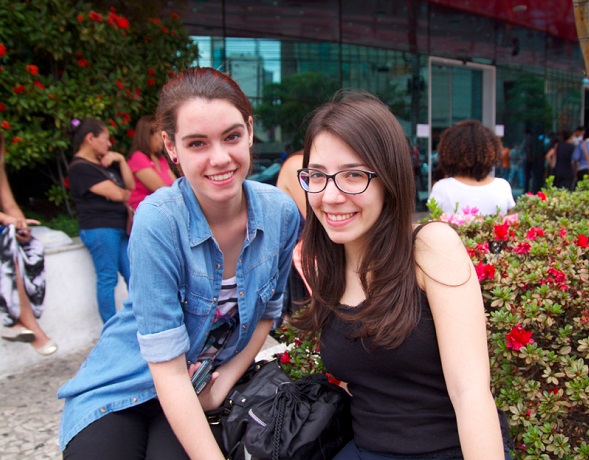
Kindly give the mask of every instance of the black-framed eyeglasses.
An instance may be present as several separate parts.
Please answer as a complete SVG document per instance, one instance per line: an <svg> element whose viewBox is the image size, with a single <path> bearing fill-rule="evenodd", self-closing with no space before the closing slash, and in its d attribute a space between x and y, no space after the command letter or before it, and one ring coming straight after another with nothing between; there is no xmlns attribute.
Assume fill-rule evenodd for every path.
<svg viewBox="0 0 589 460"><path fill-rule="evenodd" d="M332 179L336 187L342 192L348 194L360 194L366 191L372 179L378 177L377 173L363 170L356 169L342 170L330 175L316 169L308 168L298 169L297 174L300 186L307 192L312 193L321 193L327 186L328 180Z"/></svg>

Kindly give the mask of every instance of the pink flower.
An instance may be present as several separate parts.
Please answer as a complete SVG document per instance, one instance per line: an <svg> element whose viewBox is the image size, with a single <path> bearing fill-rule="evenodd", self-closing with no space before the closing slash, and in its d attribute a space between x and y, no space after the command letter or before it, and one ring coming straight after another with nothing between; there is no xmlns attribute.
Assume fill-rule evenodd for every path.
<svg viewBox="0 0 589 460"><path fill-rule="evenodd" d="M479 282L485 279L494 279L495 275L495 269L494 265L490 264L485 264L481 261L475 268Z"/></svg>
<svg viewBox="0 0 589 460"><path fill-rule="evenodd" d="M546 201L547 197L546 197L545 193L540 191L540 192L537 193L537 195L542 201Z"/></svg>
<svg viewBox="0 0 589 460"><path fill-rule="evenodd" d="M531 337L533 332L524 330L518 323L506 336L507 342L507 348L511 348L515 351L518 351L526 345L535 342Z"/></svg>
<svg viewBox="0 0 589 460"><path fill-rule="evenodd" d="M495 238L499 241L507 241L509 236L509 225L507 224L503 224L501 225L495 225L494 228Z"/></svg>
<svg viewBox="0 0 589 460"><path fill-rule="evenodd" d="M542 229L538 227L533 227L531 228L530 228L527 234L527 238L531 240L537 240L535 239L539 236L543 236L544 234L543 229Z"/></svg>
<svg viewBox="0 0 589 460"><path fill-rule="evenodd" d="M563 238L567 235L567 231L566 228L562 227L560 230L560 237Z"/></svg>

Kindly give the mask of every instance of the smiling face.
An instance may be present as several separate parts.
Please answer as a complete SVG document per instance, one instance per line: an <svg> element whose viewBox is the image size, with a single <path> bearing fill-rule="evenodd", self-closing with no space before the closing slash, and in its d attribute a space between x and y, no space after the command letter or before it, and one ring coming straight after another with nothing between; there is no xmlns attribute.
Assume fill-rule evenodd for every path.
<svg viewBox="0 0 589 460"><path fill-rule="evenodd" d="M249 149L253 140L253 122L251 117L246 121L236 107L226 100L193 98L181 105L177 112L177 129L173 140L166 131L162 132L164 144L171 158L177 159L201 206L205 211L217 209L222 204L240 203L242 198L242 185L249 171L251 160Z"/></svg>
<svg viewBox="0 0 589 460"><path fill-rule="evenodd" d="M381 181L377 178L372 180L364 193L353 195L343 193L335 185L333 180L329 180L325 189L319 193L307 193L309 204L331 240L335 243L345 245L347 250L356 248L360 249L364 242L365 236L375 223L382 212L384 201L384 190ZM370 171L371 167L363 161L356 152L338 137L328 132L321 132L314 139L310 149L308 167L320 170L328 174L333 174L344 169L361 169Z"/></svg>

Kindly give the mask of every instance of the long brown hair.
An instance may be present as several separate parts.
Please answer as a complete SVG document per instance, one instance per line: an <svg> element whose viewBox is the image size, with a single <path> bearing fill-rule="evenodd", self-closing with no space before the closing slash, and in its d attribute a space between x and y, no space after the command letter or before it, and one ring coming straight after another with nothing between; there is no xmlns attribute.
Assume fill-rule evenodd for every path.
<svg viewBox="0 0 589 460"><path fill-rule="evenodd" d="M344 317L359 324L354 337L368 338L372 347L394 348L400 345L417 324L419 317L418 288L415 272L412 231L415 190L411 153L404 133L396 118L380 100L365 91L338 92L333 101L321 106L312 114L306 134L304 150L303 167L308 166L311 147L318 134L326 132L336 136L346 143L378 177L384 187L384 204L381 214L366 236L367 243L361 262L359 274L366 297L364 305ZM333 314L338 314L338 306L345 289L345 258L343 245L332 242L307 202L307 218L303 233L302 258L303 270L312 292L311 305L298 317L293 319L294 324L303 330L320 331Z"/></svg>
<svg viewBox="0 0 589 460"><path fill-rule="evenodd" d="M160 158L162 154L162 151L155 152L151 152L151 141L152 133L157 129L156 124L156 120L154 115L143 115L136 124L135 130L129 155L130 157L135 151L139 151L143 153L149 158L153 154Z"/></svg>

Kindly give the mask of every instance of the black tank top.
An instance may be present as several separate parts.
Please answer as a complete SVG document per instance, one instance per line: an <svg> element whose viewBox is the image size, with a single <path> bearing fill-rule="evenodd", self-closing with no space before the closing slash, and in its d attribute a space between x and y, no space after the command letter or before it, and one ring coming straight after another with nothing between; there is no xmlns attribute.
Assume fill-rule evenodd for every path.
<svg viewBox="0 0 589 460"><path fill-rule="evenodd" d="M328 371L336 378L346 382L352 395L351 406L355 442L360 447L370 451L393 455L418 455L422 458L434 458L440 454L455 453L461 459L461 453L455 413L448 394L443 374L433 319L425 293L421 292L421 317L416 328L399 347L392 350L376 348L368 352L361 340L348 340L351 323L341 320L334 315L321 334L321 357ZM344 312L351 307L341 306Z"/></svg>

